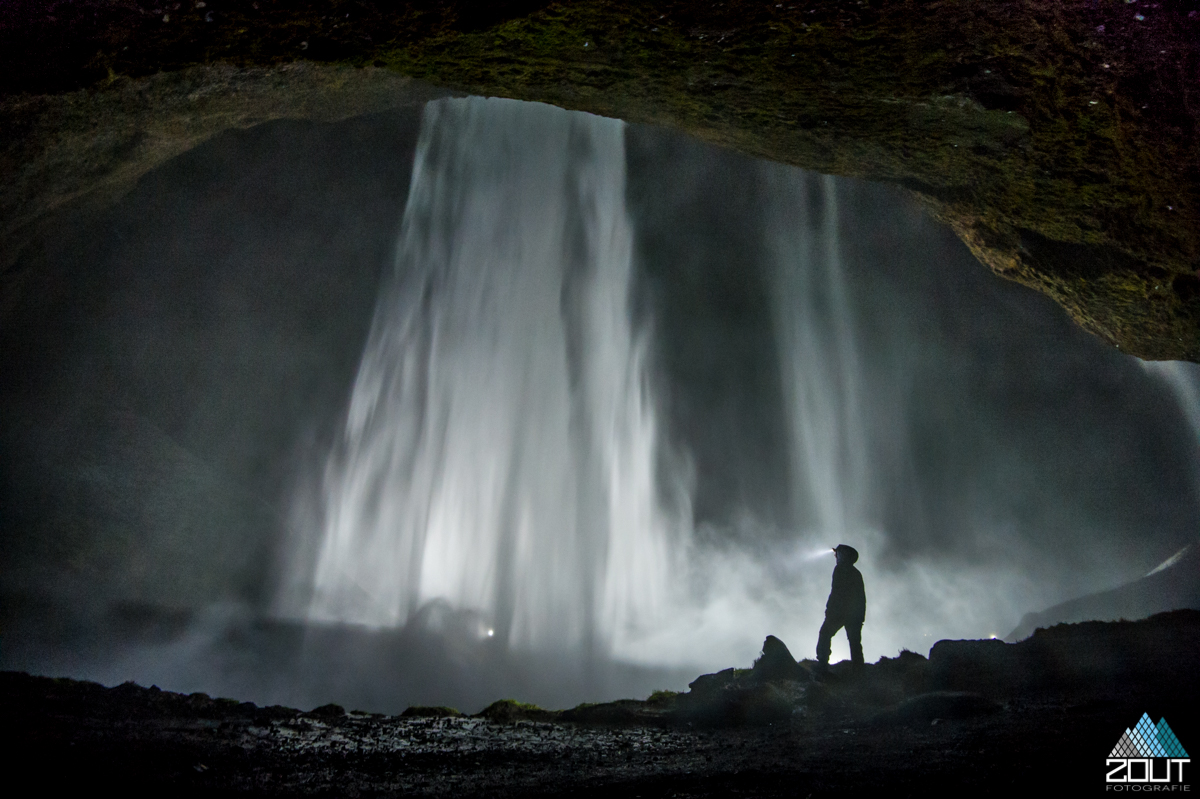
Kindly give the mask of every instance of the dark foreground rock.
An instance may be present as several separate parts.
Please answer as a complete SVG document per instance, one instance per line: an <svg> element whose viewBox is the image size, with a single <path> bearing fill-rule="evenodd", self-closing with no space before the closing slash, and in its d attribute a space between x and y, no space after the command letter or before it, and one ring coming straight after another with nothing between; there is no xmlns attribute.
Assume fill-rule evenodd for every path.
<svg viewBox="0 0 1200 799"><path fill-rule="evenodd" d="M1152 572L1119 587L1079 597L1037 612L1026 613L1016 628L1004 639L1011 642L1027 638L1037 629L1089 620L1138 619L1169 610L1185 608L1200 609L1200 540L1185 546Z"/></svg>
<svg viewBox="0 0 1200 799"><path fill-rule="evenodd" d="M112 687L10 672L0 675L6 758L16 775L47 789L195 795L248 794L260 795L721 796L923 795L941 786L969 790L975 795L1011 795L1014 790L1066 790L1076 795L1104 790L1104 761L1122 734L1145 713L1167 719L1184 748L1200 746L1196 675L1200 652L1200 611L1178 611L1138 622L1090 623L1043 630L1019 645L988 641L938 642L928 659L909 651L856 671L843 662L817 681L803 662L781 680L779 650L771 646L753 669L731 669L696 679L686 694L659 692L646 701L628 700L552 712L506 699L469 718L447 708L414 708L398 718L351 711L329 704L308 712L126 685Z"/></svg>

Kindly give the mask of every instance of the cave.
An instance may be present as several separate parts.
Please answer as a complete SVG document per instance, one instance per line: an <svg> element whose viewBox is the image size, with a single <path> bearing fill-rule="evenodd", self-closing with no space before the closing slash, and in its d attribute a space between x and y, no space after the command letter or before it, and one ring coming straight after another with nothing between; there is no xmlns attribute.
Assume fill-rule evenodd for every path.
<svg viewBox="0 0 1200 799"><path fill-rule="evenodd" d="M1103 779L1103 756L1169 761L1195 739L1196 519L1200 511L1200 267L1195 83L1199 16L1194 3L630 3L106 2L16 3L3 19L4 188L0 196L3 481L0 485L0 669L28 762L72 761L57 782L81 786L85 772L132 791L547 795L628 790L684 795L866 793L941 779L987 793L1047 779L1050 741L1067 741L1055 785ZM866 672L843 660L825 672L812 658L837 543L856 546L867 590Z"/></svg>

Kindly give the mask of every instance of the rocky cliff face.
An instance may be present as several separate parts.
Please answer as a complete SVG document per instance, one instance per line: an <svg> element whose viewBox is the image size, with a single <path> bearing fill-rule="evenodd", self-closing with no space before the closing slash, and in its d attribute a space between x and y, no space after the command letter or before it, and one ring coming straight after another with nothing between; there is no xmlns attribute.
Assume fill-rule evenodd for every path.
<svg viewBox="0 0 1200 799"><path fill-rule="evenodd" d="M1192 2L1063 4L1047 0L979 4L914 2L910 0L668 3L615 0L412 3L266 2L159 3L155 0L95 0L71 4L17 3L0 20L0 109L7 131L1 155L0 231L6 256L36 236L37 220L67 200L87 196L103 202L149 167L223 128L279 117L330 118L362 113L422 95L403 75L466 92L513 97L675 128L746 153L816 170L898 183L920 193L990 269L1051 295L1085 328L1122 350L1144 358L1200 360L1200 144L1197 140L1200 15Z"/></svg>
<svg viewBox="0 0 1200 799"><path fill-rule="evenodd" d="M4 140L0 166L5 178L0 188L0 268L9 269L22 249L43 234L53 212L71 205L107 206L126 193L142 175L224 131L243 129L277 119L334 121L419 103L448 94L390 71L298 62L266 68L240 68L221 63L204 65L132 79L119 77L99 85L56 94L7 96L0 101L0 113L15 135ZM16 276L4 274L6 284Z"/></svg>

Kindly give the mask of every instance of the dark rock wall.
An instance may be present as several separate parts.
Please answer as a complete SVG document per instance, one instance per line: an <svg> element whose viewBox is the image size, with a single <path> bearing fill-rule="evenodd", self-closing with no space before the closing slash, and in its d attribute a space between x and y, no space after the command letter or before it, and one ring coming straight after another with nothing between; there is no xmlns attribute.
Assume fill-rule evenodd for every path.
<svg viewBox="0 0 1200 799"><path fill-rule="evenodd" d="M371 64L463 91L519 98L673 127L746 153L822 171L896 182L922 193L991 269L1052 295L1086 329L1124 351L1152 359L1200 359L1200 156L1195 88L1200 71L1200 11L1194 1L1062 3L1051 0L943 4L905 0L687 3L619 0L410 3L399 5L335 0L295 3L226 0L205 5L99 0L65 6L27 0L8 6L0 24L5 119L13 135L0 156L6 174L70 172L80 193L103 182L86 168L94 143L54 138L71 116L45 97L92 86L70 102L77 108L111 92L98 82L218 62L271 69L302 58L368 68L345 86L376 80ZM17 181L4 205L5 229L23 206L42 207L57 181Z"/></svg>
<svg viewBox="0 0 1200 799"><path fill-rule="evenodd" d="M390 262L407 192L420 112L419 107L338 124L281 122L221 135L148 176L124 200L103 213L85 209L57 216L58 236L26 252L15 268L26 281L0 326L7 367L0 378L4 444L3 587L6 594L50 595L73 609L122 601L188 609L223 599L259 604L271 599L274 550L288 523L286 499L300 478L296 463L319 463L347 398L374 308L378 282Z"/></svg>

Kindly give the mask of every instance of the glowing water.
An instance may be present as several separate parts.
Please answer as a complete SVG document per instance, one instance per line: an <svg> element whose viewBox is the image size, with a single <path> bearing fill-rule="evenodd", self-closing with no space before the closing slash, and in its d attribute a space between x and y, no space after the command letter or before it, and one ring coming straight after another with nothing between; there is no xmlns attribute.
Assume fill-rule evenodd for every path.
<svg viewBox="0 0 1200 799"><path fill-rule="evenodd" d="M792 512L809 533L834 545L865 529L864 506L869 489L865 469L866 444L861 423L859 359L853 332L853 320L841 265L836 184L833 176L822 176L820 199L814 208L803 179L771 169L774 220L772 226L777 331L787 416L791 428Z"/></svg>
<svg viewBox="0 0 1200 799"><path fill-rule="evenodd" d="M1197 446L1197 452L1200 453L1200 366L1182 361L1146 361L1141 364L1148 372L1157 376L1168 385L1175 396L1190 428L1193 440ZM1200 491L1200 471L1196 472L1197 491ZM1157 571L1170 565L1166 563L1153 570ZM1183 554L1178 552L1177 558Z"/></svg>
<svg viewBox="0 0 1200 799"><path fill-rule="evenodd" d="M312 619L390 626L402 624L422 605L436 599L480 612L498 637L515 645L578 647L606 641L656 615L665 581L667 540L654 495L655 424L647 393L643 347L629 323L631 232L625 209L623 123L532 104L474 98L431 103L426 110L393 275L383 291L356 382L342 444L326 468L324 522L307 616Z"/></svg>
<svg viewBox="0 0 1200 799"><path fill-rule="evenodd" d="M1200 445L1200 366L1180 361L1148 361L1141 364L1149 372L1156 375L1168 385L1176 397L1198 445Z"/></svg>
<svg viewBox="0 0 1200 799"><path fill-rule="evenodd" d="M867 655L928 647L940 636L984 635L1019 618L1034 599L1033 578L1015 568L946 569L914 561L885 572L874 566L886 538L870 518L872 491L865 396L838 233L838 194L833 180L774 165L760 167L772 193L763 207L790 452L791 496L797 526L786 542L760 549L709 543L723 536L693 536L689 496L661 500L662 486L687 485L687 469L672 474L659 437L646 350L630 319L632 233L625 207L624 124L540 105L474 98L431 103L426 110L393 271L381 293L340 443L327 461L315 509L300 509L317 520L313 552L294 556L280 603L284 615L393 628L448 607L476 614L478 635L491 631L509 647L579 650L644 663L721 667L750 661L768 632L788 640L797 656L811 651L829 587L828 547L843 542L860 547L868 592Z"/></svg>

